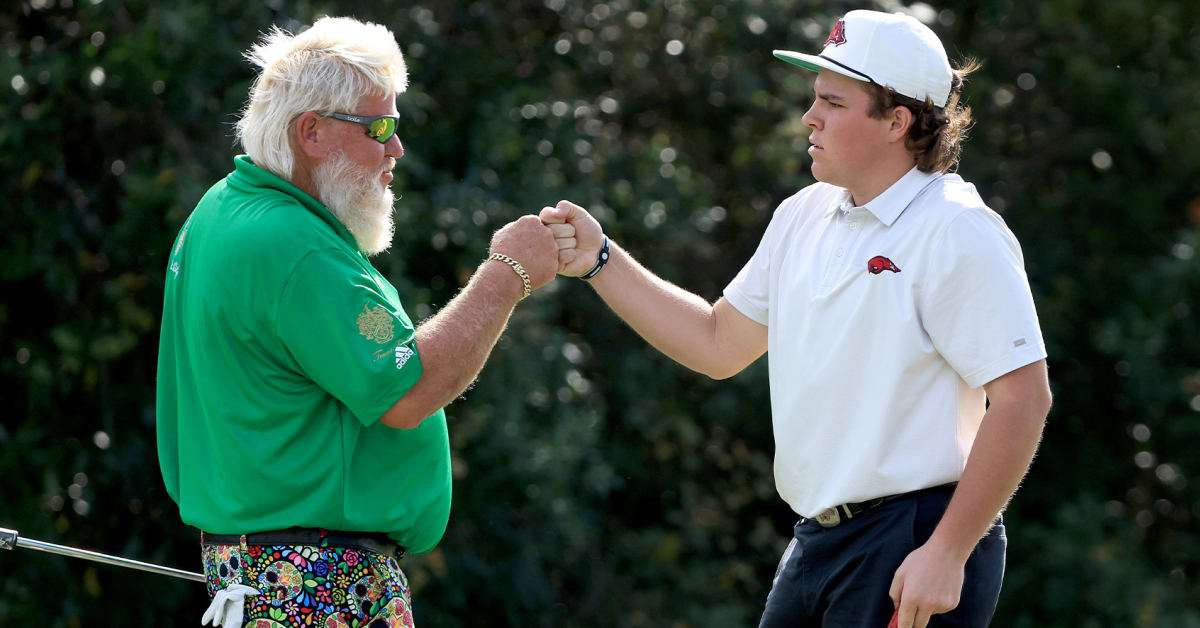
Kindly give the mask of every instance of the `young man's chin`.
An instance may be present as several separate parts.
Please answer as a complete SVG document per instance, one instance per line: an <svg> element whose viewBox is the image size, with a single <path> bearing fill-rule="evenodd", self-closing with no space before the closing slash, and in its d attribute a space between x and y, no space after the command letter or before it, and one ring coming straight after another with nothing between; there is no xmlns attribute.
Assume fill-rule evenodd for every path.
<svg viewBox="0 0 1200 628"><path fill-rule="evenodd" d="M814 160L810 168L810 172L816 181L826 183L837 185L829 179L829 174L823 165Z"/></svg>

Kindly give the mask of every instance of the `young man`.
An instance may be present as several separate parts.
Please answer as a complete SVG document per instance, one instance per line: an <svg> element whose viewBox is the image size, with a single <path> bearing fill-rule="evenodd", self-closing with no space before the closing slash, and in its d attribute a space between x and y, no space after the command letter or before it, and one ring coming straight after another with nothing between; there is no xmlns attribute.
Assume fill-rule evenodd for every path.
<svg viewBox="0 0 1200 628"><path fill-rule="evenodd" d="M956 164L969 113L956 94L968 69L952 70L938 37L910 16L853 10L836 23L820 56L776 50L777 57L816 72L813 104L803 119L810 128L812 174L819 181L781 203L756 252L714 305L651 274L601 233L601 227L584 209L564 201L540 214L563 244L559 273L587 277L598 294L647 341L685 366L717 378L730 377L769 350L777 489L800 517L777 571L759 626L885 627L895 613L899 626L986 626L995 609L1004 566L1005 536L998 516L1031 463L1050 404L1044 347L1018 244L999 216L986 207L973 186L947 171Z"/></svg>
<svg viewBox="0 0 1200 628"><path fill-rule="evenodd" d="M272 626L412 626L408 584L396 561L398 554L429 552L443 536L450 508L451 480L446 418L443 409L476 377L518 301L554 277L558 251L551 231L530 215L496 232L489 256L460 293L434 317L415 330L394 288L367 260L390 246L393 233L391 171L404 152L398 136L395 97L406 89L407 71L394 37L385 27L344 18L325 18L295 37L276 28L246 54L261 69L237 129L247 155L236 157L234 171L208 191L180 231L169 259L158 369L157 427L160 465L169 495L179 504L183 521L202 530L203 560L213 602L203 620L238 627L244 615Z"/></svg>

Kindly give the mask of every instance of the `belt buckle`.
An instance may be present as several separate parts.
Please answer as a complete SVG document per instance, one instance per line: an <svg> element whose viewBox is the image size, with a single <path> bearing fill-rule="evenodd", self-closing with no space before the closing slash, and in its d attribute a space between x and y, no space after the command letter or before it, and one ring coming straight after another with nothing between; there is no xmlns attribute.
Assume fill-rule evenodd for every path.
<svg viewBox="0 0 1200 628"><path fill-rule="evenodd" d="M838 508L829 508L819 514L813 519L821 526L827 528L835 527L841 523L841 517L837 509Z"/></svg>

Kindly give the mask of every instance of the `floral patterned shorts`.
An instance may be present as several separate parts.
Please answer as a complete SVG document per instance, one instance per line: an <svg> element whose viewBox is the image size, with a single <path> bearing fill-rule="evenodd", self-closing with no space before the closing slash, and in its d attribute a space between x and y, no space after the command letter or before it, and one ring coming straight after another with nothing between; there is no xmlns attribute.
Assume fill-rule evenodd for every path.
<svg viewBox="0 0 1200 628"><path fill-rule="evenodd" d="M246 628L414 628L408 581L394 558L362 549L305 545L214 545L203 547L203 559L209 597L232 584L242 584L258 590L262 594L246 596L242 625Z"/></svg>

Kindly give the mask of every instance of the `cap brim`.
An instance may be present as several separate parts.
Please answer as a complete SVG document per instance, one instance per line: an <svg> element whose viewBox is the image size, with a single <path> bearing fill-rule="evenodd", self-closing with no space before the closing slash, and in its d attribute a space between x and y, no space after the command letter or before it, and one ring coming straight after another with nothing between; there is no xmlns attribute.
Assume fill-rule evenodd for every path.
<svg viewBox="0 0 1200 628"><path fill-rule="evenodd" d="M774 50L773 53L775 57L787 62L815 72L825 69L863 82L869 82L866 78L819 56L806 54L785 50Z"/></svg>

